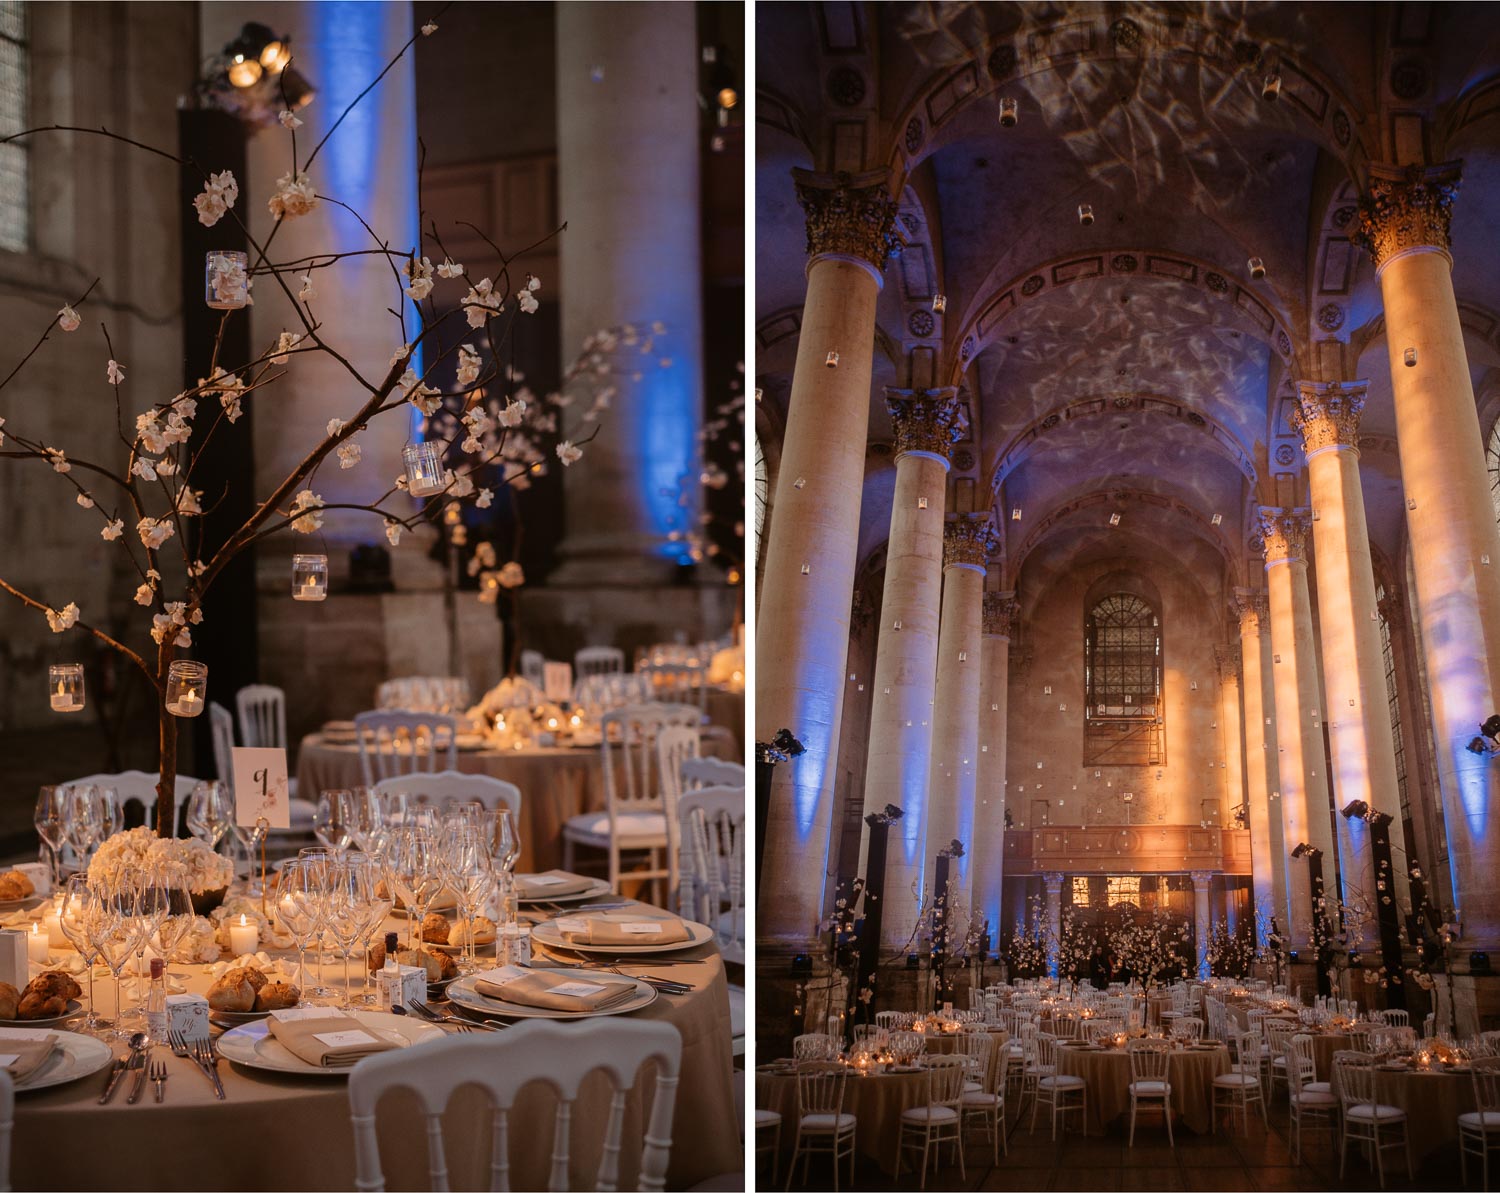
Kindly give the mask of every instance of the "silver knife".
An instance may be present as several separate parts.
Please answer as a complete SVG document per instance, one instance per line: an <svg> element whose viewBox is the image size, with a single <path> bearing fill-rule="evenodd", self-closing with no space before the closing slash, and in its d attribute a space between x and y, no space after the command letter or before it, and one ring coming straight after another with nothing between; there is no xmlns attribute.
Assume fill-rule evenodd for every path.
<svg viewBox="0 0 1500 1193"><path fill-rule="evenodd" d="M117 1058L114 1062L114 1066L105 1090L98 1099L98 1104L103 1105L109 1101L118 1083L123 1076L127 1063L125 1058Z"/></svg>
<svg viewBox="0 0 1500 1193"><path fill-rule="evenodd" d="M151 1048L149 1045L139 1053L137 1058L140 1062L136 1067L136 1078L130 1094L127 1098L127 1104L134 1104L138 1099L146 1082L151 1052Z"/></svg>

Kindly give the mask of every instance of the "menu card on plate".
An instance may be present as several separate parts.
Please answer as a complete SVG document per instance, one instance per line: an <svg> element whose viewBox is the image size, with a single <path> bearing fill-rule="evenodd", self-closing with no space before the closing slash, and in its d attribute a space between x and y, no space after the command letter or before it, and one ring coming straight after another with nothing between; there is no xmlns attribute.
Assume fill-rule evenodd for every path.
<svg viewBox="0 0 1500 1193"><path fill-rule="evenodd" d="M253 826L262 817L274 828L290 828L288 768L285 748L235 747L232 752L237 826Z"/></svg>

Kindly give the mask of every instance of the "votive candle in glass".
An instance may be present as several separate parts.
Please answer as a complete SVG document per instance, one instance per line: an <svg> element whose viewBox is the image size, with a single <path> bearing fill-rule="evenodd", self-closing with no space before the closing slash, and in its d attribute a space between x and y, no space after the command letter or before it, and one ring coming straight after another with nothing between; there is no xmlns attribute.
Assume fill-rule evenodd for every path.
<svg viewBox="0 0 1500 1193"><path fill-rule="evenodd" d="M247 304L249 281L246 267L248 262L247 253L240 251L212 251L206 254L205 273L205 302L208 307L221 310L242 308Z"/></svg>
<svg viewBox="0 0 1500 1193"><path fill-rule="evenodd" d="M242 956L256 952L259 945L259 928L257 923L249 922L245 914L240 914L239 924L230 924L229 931L232 956Z"/></svg>
<svg viewBox="0 0 1500 1193"><path fill-rule="evenodd" d="M437 443L424 441L406 446L403 450L403 458L410 495L420 497L429 496L442 492L445 487L442 464Z"/></svg>
<svg viewBox="0 0 1500 1193"><path fill-rule="evenodd" d="M49 695L51 710L61 712L80 712L85 707L85 682L82 664L58 664L49 667Z"/></svg>
<svg viewBox="0 0 1500 1193"><path fill-rule="evenodd" d="M316 554L294 554L292 562L292 594L294 599L300 601L324 601L328 594L328 560L326 555Z"/></svg>
<svg viewBox="0 0 1500 1193"><path fill-rule="evenodd" d="M166 700L167 711L178 717L194 717L201 715L206 703L207 666L203 663L189 660L178 660L170 665L167 685Z"/></svg>

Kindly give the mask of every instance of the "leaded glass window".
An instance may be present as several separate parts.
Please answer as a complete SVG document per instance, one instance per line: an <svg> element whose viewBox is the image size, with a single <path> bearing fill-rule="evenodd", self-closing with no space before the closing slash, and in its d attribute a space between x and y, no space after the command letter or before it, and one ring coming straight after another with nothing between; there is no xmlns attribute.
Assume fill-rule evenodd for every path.
<svg viewBox="0 0 1500 1193"><path fill-rule="evenodd" d="M1149 765L1161 762L1161 670L1162 651L1160 618L1150 604L1130 593L1115 593L1100 599L1088 612L1085 629L1085 678L1087 697L1085 756L1086 764Z"/></svg>
<svg viewBox="0 0 1500 1193"><path fill-rule="evenodd" d="M27 30L27 4L10 0L0 0L0 138L25 130L28 120L29 72ZM24 142L0 143L0 249L23 253L30 248L30 147Z"/></svg>

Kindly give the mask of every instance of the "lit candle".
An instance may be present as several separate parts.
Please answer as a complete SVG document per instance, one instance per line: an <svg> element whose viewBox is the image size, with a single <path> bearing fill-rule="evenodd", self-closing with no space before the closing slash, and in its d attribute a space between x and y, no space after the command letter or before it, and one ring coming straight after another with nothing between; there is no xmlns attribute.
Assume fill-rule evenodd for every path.
<svg viewBox="0 0 1500 1193"><path fill-rule="evenodd" d="M248 922L246 914L241 914L238 925L230 924L230 935L231 953L236 956L253 953L257 950L259 942L258 925Z"/></svg>
<svg viewBox="0 0 1500 1193"><path fill-rule="evenodd" d="M558 726L558 722L556 717L549 717L547 720L547 728L550 730L556 730Z"/></svg>
<svg viewBox="0 0 1500 1193"><path fill-rule="evenodd" d="M68 948L68 942L61 929L59 911L54 909L44 913L42 923L46 933L50 948Z"/></svg>
<svg viewBox="0 0 1500 1193"><path fill-rule="evenodd" d="M320 585L316 578L309 577L301 588L297 598L304 600L320 600L323 596Z"/></svg>
<svg viewBox="0 0 1500 1193"><path fill-rule="evenodd" d="M28 939L28 957L30 961L44 966L48 959L49 945L48 936L41 931L41 925L33 921Z"/></svg>
<svg viewBox="0 0 1500 1193"><path fill-rule="evenodd" d="M50 702L52 710L65 712L76 711L81 707L72 694L66 690L64 683L59 681L54 692L52 693Z"/></svg>
<svg viewBox="0 0 1500 1193"><path fill-rule="evenodd" d="M582 723L582 719L578 713L574 713L570 718L570 725L574 730L580 727Z"/></svg>

